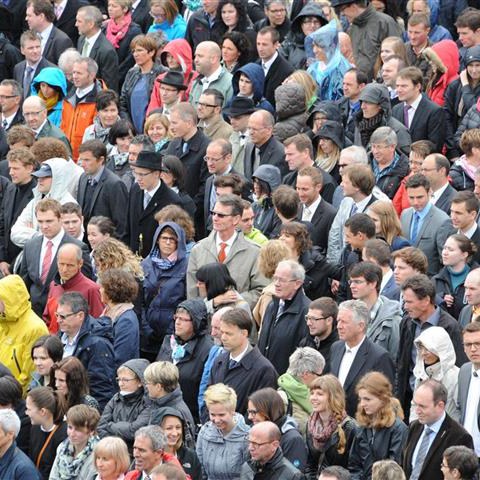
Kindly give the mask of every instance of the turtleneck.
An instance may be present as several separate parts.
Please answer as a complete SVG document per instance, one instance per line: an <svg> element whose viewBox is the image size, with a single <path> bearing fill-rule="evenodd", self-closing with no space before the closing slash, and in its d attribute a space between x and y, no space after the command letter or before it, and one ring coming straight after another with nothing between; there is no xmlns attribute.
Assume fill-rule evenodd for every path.
<svg viewBox="0 0 480 480"><path fill-rule="evenodd" d="M470 267L467 263L461 272L454 272L448 265L447 268L452 286L453 291L454 291L458 288L457 287L463 284L470 270Z"/></svg>

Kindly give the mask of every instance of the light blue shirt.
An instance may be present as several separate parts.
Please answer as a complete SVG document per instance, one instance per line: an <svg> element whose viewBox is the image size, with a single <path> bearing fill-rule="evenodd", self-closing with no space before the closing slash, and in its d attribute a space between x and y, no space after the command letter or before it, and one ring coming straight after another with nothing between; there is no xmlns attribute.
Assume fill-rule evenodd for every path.
<svg viewBox="0 0 480 480"><path fill-rule="evenodd" d="M432 206L432 205L429 201L424 208L424 209L418 212L414 210L413 212L412 221L410 227L410 239L412 239L413 228L415 216L417 213L419 217L419 219L417 231L417 238L419 234L423 225L423 223L430 210Z"/></svg>
<svg viewBox="0 0 480 480"><path fill-rule="evenodd" d="M446 417L445 411L442 416L435 422L427 426L434 432L429 434L429 440L427 452L428 452L440 429ZM418 441L412 456L412 468L414 467L418 453L418 451L425 435L425 429L424 429Z"/></svg>

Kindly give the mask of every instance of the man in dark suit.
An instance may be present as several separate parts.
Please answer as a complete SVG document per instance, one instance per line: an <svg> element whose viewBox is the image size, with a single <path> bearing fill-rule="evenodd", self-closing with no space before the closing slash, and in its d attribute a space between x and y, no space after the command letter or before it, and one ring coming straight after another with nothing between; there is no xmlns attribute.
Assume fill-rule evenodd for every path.
<svg viewBox="0 0 480 480"><path fill-rule="evenodd" d="M53 0L54 8L56 19L54 22L55 26L66 34L72 41L75 46L77 44L79 36L78 30L75 25L76 21L76 16L78 9L89 4L86 0L66 0L66 4L63 0Z"/></svg>
<svg viewBox="0 0 480 480"><path fill-rule="evenodd" d="M260 165L269 164L276 166L280 169L282 176L286 174L288 169L285 159L285 151L284 147L273 135L274 119L271 113L264 110L258 110L252 114L248 120L248 129L250 136L250 141L246 143L244 161L244 175L250 182L255 171Z"/></svg>
<svg viewBox="0 0 480 480"><path fill-rule="evenodd" d="M42 235L35 236L25 244L22 261L19 273L24 280L30 293L32 306L37 315L42 316L46 302L50 283L58 273L57 260L57 253L60 246L67 243L77 244L83 251L83 261L82 272L90 279L92 271L88 248L85 244L71 237L64 232L61 221L61 205L58 201L48 198L40 201L36 207L36 216Z"/></svg>
<svg viewBox="0 0 480 480"><path fill-rule="evenodd" d="M0 208L0 272L4 275L11 273L10 267L21 250L10 240L10 231L12 226L25 207L33 197L32 189L36 186L36 180L32 175L37 163L29 148L21 147L8 152L7 158L9 171L12 183L7 186L3 194L3 201Z"/></svg>
<svg viewBox="0 0 480 480"><path fill-rule="evenodd" d="M102 79L109 88L118 91L119 83L119 63L117 53L112 45L101 31L103 20L102 14L98 8L91 5L79 8L76 18L76 24L80 37L77 44L77 49L83 56L87 56L95 60L98 66L97 78Z"/></svg>
<svg viewBox="0 0 480 480"><path fill-rule="evenodd" d="M395 106L392 111L392 116L398 120L409 129L412 142L428 139L435 145L435 150L440 152L443 146L445 137L445 119L443 109L422 94L423 76L420 70L416 67L407 67L399 71L396 82L396 89L400 103Z"/></svg>
<svg viewBox="0 0 480 480"><path fill-rule="evenodd" d="M415 407L418 419L410 424L407 441L403 455L402 466L407 478L411 480L435 480L443 478L441 469L444 451L449 447L455 445L463 445L471 449L473 445L472 437L465 429L448 415L445 410L448 394L447 390L443 384L433 379L429 379L420 384L415 391L414 398Z"/></svg>
<svg viewBox="0 0 480 480"><path fill-rule="evenodd" d="M480 403L480 333L480 322L474 322L468 323L463 332L463 339L465 351L467 356L470 361L464 364L460 369L458 376L458 393L457 402L459 410L459 421L468 432L472 435L476 454L480 458L480 411L479 407Z"/></svg>
<svg viewBox="0 0 480 480"><path fill-rule="evenodd" d="M261 64L265 74L264 90L263 95L275 108L275 99L274 94L275 90L295 69L277 52L280 46L279 40L280 36L277 30L272 26L261 28L257 35L256 43L259 60L257 63Z"/></svg>
<svg viewBox="0 0 480 480"><path fill-rule="evenodd" d="M182 206L180 197L160 179L160 173L162 166L161 155L155 152L141 151L133 167L136 181L130 189L128 201L127 242L132 250L144 258L150 253L152 246L152 240L158 224L154 218L155 213L164 207L171 204Z"/></svg>
<svg viewBox="0 0 480 480"><path fill-rule="evenodd" d="M12 126L23 123L24 119L22 113L21 104L23 92L20 84L14 80L10 79L5 79L0 84L0 92L1 126L6 133Z"/></svg>
<svg viewBox="0 0 480 480"><path fill-rule="evenodd" d="M346 411L348 415L354 416L356 411L358 398L354 388L363 375L371 371L383 372L393 385L395 376L393 362L389 353L383 348L370 341L366 336L367 325L370 321L370 313L366 304L359 300L348 300L339 305L337 320L337 328L340 340L334 343L331 348L329 373L337 376L345 391L346 397Z"/></svg>
<svg viewBox="0 0 480 480"><path fill-rule="evenodd" d="M126 186L118 176L104 166L107 155L106 146L99 140L89 140L79 146L79 161L84 171L79 180L77 198L83 214L85 233L90 219L95 216L104 216L110 218L115 225L117 238L124 240L126 233L127 218L125 214L125 208L128 204L128 194Z"/></svg>
<svg viewBox="0 0 480 480"><path fill-rule="evenodd" d="M47 60L56 65L61 54L67 49L73 47L72 40L62 31L52 24L56 19L54 8L50 0L29 0L26 11L26 19L30 29L39 34L41 38L41 48L42 56Z"/></svg>

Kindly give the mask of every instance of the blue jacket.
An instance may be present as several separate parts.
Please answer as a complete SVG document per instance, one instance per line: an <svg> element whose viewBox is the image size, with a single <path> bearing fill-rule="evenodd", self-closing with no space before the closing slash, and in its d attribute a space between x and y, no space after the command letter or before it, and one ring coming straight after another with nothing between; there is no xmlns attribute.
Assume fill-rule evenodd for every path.
<svg viewBox="0 0 480 480"><path fill-rule="evenodd" d="M113 325L114 351L115 365L117 369L126 362L133 359L139 358L140 351L139 342L139 321L133 307L123 313L114 321Z"/></svg>
<svg viewBox="0 0 480 480"><path fill-rule="evenodd" d="M40 474L31 460L16 446L16 442L15 441L0 459L0 478L7 480L41 480Z"/></svg>
<svg viewBox="0 0 480 480"><path fill-rule="evenodd" d="M263 69L258 63L249 63L239 68L234 74L232 80L232 84L234 95L237 96L239 91L239 80L242 73L249 78L253 86L253 99L254 103L257 108L266 110L273 114L275 113L272 105L263 97L265 78Z"/></svg>
<svg viewBox="0 0 480 480"><path fill-rule="evenodd" d="M67 94L67 81L65 75L61 69L56 67L46 67L40 71L40 72L33 80L31 84L31 95L38 95L40 90L40 83L44 82L53 87L60 93L59 100L49 112L48 118L55 126L60 127L63 107L63 99Z"/></svg>
<svg viewBox="0 0 480 480"><path fill-rule="evenodd" d="M150 27L147 33L154 32L161 30L165 35L169 41L176 39L181 39L185 38L186 29L187 25L184 19L181 15L177 15L172 24L171 24L166 20L159 24L154 23Z"/></svg>
<svg viewBox="0 0 480 480"><path fill-rule="evenodd" d="M153 246L151 252L142 262L145 277L144 282L145 317L142 322L142 350L153 352L158 352L165 335L173 333L173 316L178 304L186 298L186 276L188 261L186 251L185 234L183 229L174 222L164 222L157 228L152 241ZM169 267L165 265L159 265L159 250L157 244L160 234L165 227L171 227L176 233L178 238L177 251L177 260Z"/></svg>

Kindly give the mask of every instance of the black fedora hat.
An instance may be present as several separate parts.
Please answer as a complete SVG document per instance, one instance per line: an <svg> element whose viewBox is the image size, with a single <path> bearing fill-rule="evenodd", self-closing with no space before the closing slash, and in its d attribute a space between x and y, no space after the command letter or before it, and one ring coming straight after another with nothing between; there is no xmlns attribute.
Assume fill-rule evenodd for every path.
<svg viewBox="0 0 480 480"><path fill-rule="evenodd" d="M172 71L168 71L165 76L157 80L161 84L169 85L179 90L186 90L187 86L184 83L184 75L180 72Z"/></svg>
<svg viewBox="0 0 480 480"><path fill-rule="evenodd" d="M139 154L136 161L133 166L152 170L156 171L160 171L162 167L162 156L160 153L143 150Z"/></svg>
<svg viewBox="0 0 480 480"><path fill-rule="evenodd" d="M245 97L241 97L237 96L232 99L230 106L223 109L223 113L228 116L235 117L239 116L253 113L256 109L252 99Z"/></svg>

